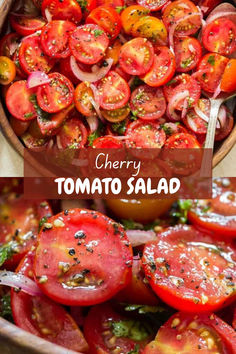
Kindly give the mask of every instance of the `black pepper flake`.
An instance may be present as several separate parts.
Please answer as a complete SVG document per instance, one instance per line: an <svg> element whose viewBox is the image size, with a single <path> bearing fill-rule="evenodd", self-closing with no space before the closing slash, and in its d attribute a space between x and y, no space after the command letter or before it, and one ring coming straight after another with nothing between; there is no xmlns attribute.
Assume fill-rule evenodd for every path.
<svg viewBox="0 0 236 354"><path fill-rule="evenodd" d="M19 230L17 228L15 231L15 236L18 236L19 234Z"/></svg>
<svg viewBox="0 0 236 354"><path fill-rule="evenodd" d="M90 247L86 247L86 249L88 252L93 253L94 252L92 248Z"/></svg>
<svg viewBox="0 0 236 354"><path fill-rule="evenodd" d="M165 266L168 271L170 268L170 266L166 261Z"/></svg>
<svg viewBox="0 0 236 354"><path fill-rule="evenodd" d="M74 236L75 239L82 239L86 238L86 234L81 230L80 230L76 232Z"/></svg>
<svg viewBox="0 0 236 354"><path fill-rule="evenodd" d="M69 213L69 211L68 210L64 210L64 214L66 217Z"/></svg>
<svg viewBox="0 0 236 354"><path fill-rule="evenodd" d="M48 267L50 266L46 264L45 263L43 267L46 269L50 268Z"/></svg>
<svg viewBox="0 0 236 354"><path fill-rule="evenodd" d="M71 248L73 249L70 249L68 253L69 253L70 257L71 256L75 255L75 249Z"/></svg>

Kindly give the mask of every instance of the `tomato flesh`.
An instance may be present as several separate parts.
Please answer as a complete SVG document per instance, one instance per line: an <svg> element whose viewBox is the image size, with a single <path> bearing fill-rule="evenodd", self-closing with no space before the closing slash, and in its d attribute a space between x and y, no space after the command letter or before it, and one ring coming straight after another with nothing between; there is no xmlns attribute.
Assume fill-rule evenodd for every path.
<svg viewBox="0 0 236 354"><path fill-rule="evenodd" d="M46 23L43 19L39 18L33 18L22 15L22 17L11 14L10 17L10 22L13 29L19 34L23 36L27 36L32 34L40 30L44 27Z"/></svg>
<svg viewBox="0 0 236 354"><path fill-rule="evenodd" d="M82 14L80 6L78 1L74 0L43 0L42 7L42 12L46 18L46 11L48 11L52 17L53 20L66 20L76 23L74 24L79 24L81 20L82 16Z"/></svg>
<svg viewBox="0 0 236 354"><path fill-rule="evenodd" d="M185 37L187 38L179 38L178 42L177 40L174 47L176 62L176 70L179 72L187 72L195 68L198 64L201 58L202 54L202 48L200 42L195 38L189 37Z"/></svg>
<svg viewBox="0 0 236 354"><path fill-rule="evenodd" d="M84 147L85 143L86 143L88 134L87 135L87 130L84 125L82 121L78 118L77 117L73 117L73 118L68 119L60 129L60 130L57 135L57 142L59 139L60 143L60 147L64 149L68 148L71 149L76 149Z"/></svg>

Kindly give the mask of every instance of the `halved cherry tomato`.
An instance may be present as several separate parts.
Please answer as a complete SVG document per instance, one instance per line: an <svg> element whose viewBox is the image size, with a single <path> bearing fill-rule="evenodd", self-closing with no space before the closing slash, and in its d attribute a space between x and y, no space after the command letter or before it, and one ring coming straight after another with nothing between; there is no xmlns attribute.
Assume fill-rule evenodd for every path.
<svg viewBox="0 0 236 354"><path fill-rule="evenodd" d="M120 11L124 6L125 1L123 0L97 0L97 6L110 6L114 8L119 13Z"/></svg>
<svg viewBox="0 0 236 354"><path fill-rule="evenodd" d="M189 96L186 98L182 100L176 105L176 109L178 110L182 110L184 106L185 101L187 100L188 109L189 108L190 108L195 105L196 105L200 97L201 93L201 88L198 82L194 78L189 75L184 73L175 77L168 83L164 86L164 93L167 100L168 101L170 101L174 96L180 92L187 90L189 92Z"/></svg>
<svg viewBox="0 0 236 354"><path fill-rule="evenodd" d="M122 219L131 219L140 222L145 223L150 222L161 216L167 212L170 208L174 201L175 200L169 199L141 199L137 200L119 199L107 199L106 204L111 211L118 217Z"/></svg>
<svg viewBox="0 0 236 354"><path fill-rule="evenodd" d="M81 0L76 0L79 4L81 8L83 16L83 18L86 18L91 11L96 8L97 4L97 0L85 0L87 1Z"/></svg>
<svg viewBox="0 0 236 354"><path fill-rule="evenodd" d="M22 42L19 51L19 58L20 64L23 70L28 74L35 71L42 71L46 73L48 73L53 67L55 63L54 59L51 58L45 55L41 45L40 37L38 35L34 35L36 36L26 37Z"/></svg>
<svg viewBox="0 0 236 354"><path fill-rule="evenodd" d="M166 108L166 103L162 88L154 88L147 85L141 85L133 91L130 102L130 106L133 114L138 117L144 120L153 120L158 119L164 115Z"/></svg>
<svg viewBox="0 0 236 354"><path fill-rule="evenodd" d="M202 89L208 92L215 92L216 88L219 86L220 82L221 79L229 59L223 56L216 53L209 53L202 57L198 67L199 74L197 78L201 85Z"/></svg>
<svg viewBox="0 0 236 354"><path fill-rule="evenodd" d="M34 106L31 100L33 93L32 89L28 89L26 81L22 80L23 81L17 81L12 84L9 88L7 92L6 99L6 104L9 111L15 118L25 121L34 119L36 116L36 111Z"/></svg>
<svg viewBox="0 0 236 354"><path fill-rule="evenodd" d="M232 325L233 329L236 330L236 307L234 310L234 315Z"/></svg>
<svg viewBox="0 0 236 354"><path fill-rule="evenodd" d="M121 21L120 17L116 11L110 6L98 6L97 8L91 11L86 20L86 23L91 24L95 24L101 27L107 34L109 38L114 39L117 37L120 32L121 28Z"/></svg>
<svg viewBox="0 0 236 354"><path fill-rule="evenodd" d="M2 56L6 56L12 59L12 57L15 52L19 46L20 42L20 36L16 33L8 33L7 35L3 36L1 40L0 41L0 55Z"/></svg>
<svg viewBox="0 0 236 354"><path fill-rule="evenodd" d="M135 37L143 37L148 39L152 42L154 46L160 46L167 45L167 31L163 21L153 16L145 16L143 17L142 17L133 25L132 30L132 35Z"/></svg>
<svg viewBox="0 0 236 354"><path fill-rule="evenodd" d="M15 63L16 69L16 76L22 79L26 79L27 78L27 74L26 73L21 66L19 58L19 47L14 53L12 57L13 62Z"/></svg>
<svg viewBox="0 0 236 354"><path fill-rule="evenodd" d="M119 60L119 58L120 50L122 46L121 42L117 39L112 46L109 46L106 51L104 60L109 58L113 59L113 66L117 64Z"/></svg>
<svg viewBox="0 0 236 354"><path fill-rule="evenodd" d="M192 1L188 0L175 0L167 5L164 10L163 15L163 20L166 26L166 27L170 28L171 26L176 26L175 30L174 32L176 36L187 36L196 33L201 26L201 14L200 10L196 7Z"/></svg>
<svg viewBox="0 0 236 354"><path fill-rule="evenodd" d="M99 98L100 105L103 109L110 110L117 109L122 107L126 105L129 100L130 94L130 89L127 83L119 74L114 71L110 71L104 78L99 81L98 86L99 95L98 100Z"/></svg>
<svg viewBox="0 0 236 354"><path fill-rule="evenodd" d="M193 135L186 133L177 133L172 135L166 140L165 144L165 148L170 149L174 149L178 148L183 149L187 148L190 149L196 148L200 148L200 145L197 140Z"/></svg>
<svg viewBox="0 0 236 354"><path fill-rule="evenodd" d="M236 335L232 328L213 313L201 314L188 314L181 312L172 316L159 330L155 339L144 348L143 354L183 354L187 353L196 354L202 353L211 354L217 353L221 354L226 353L234 353L236 345Z"/></svg>
<svg viewBox="0 0 236 354"><path fill-rule="evenodd" d="M95 354L100 353L104 354L120 352L121 353L135 353L136 347L141 352L145 345L150 341L153 336L152 329L147 326L146 322L130 318L124 315L121 315L113 309L109 303L98 305L92 308L85 320L84 327L85 338L87 339L91 354Z"/></svg>
<svg viewBox="0 0 236 354"><path fill-rule="evenodd" d="M10 124L15 134L19 137L25 133L28 128L30 124L30 121L22 121L13 117L14 116L10 116L10 120L9 118Z"/></svg>
<svg viewBox="0 0 236 354"><path fill-rule="evenodd" d="M56 58L65 58L70 56L70 50L68 46L69 38L70 34L77 28L72 22L60 20L54 20L49 23L42 29L41 38L41 43L43 50L49 57Z"/></svg>
<svg viewBox="0 0 236 354"><path fill-rule="evenodd" d="M128 105L127 105L123 107L118 109L112 110L101 110L102 116L108 121L112 123L120 122L126 119L130 112L130 109Z"/></svg>
<svg viewBox="0 0 236 354"><path fill-rule="evenodd" d="M33 138L38 139L44 139L44 136L41 131L38 124L37 119L34 119L30 124L28 131L27 131Z"/></svg>
<svg viewBox="0 0 236 354"><path fill-rule="evenodd" d="M198 5L203 13L205 15L209 14L221 1L222 0L199 0L201 1L197 1Z"/></svg>
<svg viewBox="0 0 236 354"><path fill-rule="evenodd" d="M222 55L229 55L233 53L236 49L236 25L230 19L224 18L219 18L209 23L203 28L202 39L204 47L210 52L214 52L218 53Z"/></svg>
<svg viewBox="0 0 236 354"><path fill-rule="evenodd" d="M80 26L73 32L69 40L70 49L75 58L79 61L86 64L94 64L102 59L109 44L109 40L107 36L102 28L96 25L92 24L85 24L87 25Z"/></svg>
<svg viewBox="0 0 236 354"><path fill-rule="evenodd" d="M215 140L218 141L225 139L230 133L232 130L234 126L234 118L231 113L227 110L226 115L226 120L224 124L218 129L216 129L216 131Z"/></svg>
<svg viewBox="0 0 236 354"><path fill-rule="evenodd" d="M71 68L70 61L70 57L66 57L68 58L62 59L60 60L59 67L59 72L63 75L67 77L73 84L77 85L80 81L74 74ZM77 63L79 66L86 65L78 62Z"/></svg>
<svg viewBox="0 0 236 354"><path fill-rule="evenodd" d="M61 305L57 304L46 297L32 296L22 292L15 292L13 288L11 291L11 305L14 321L16 325L30 333L71 350L86 352L88 351L88 345L82 333L72 318ZM34 252L29 252L17 267L16 272L24 275L30 278L33 278L32 273L32 269L35 255Z"/></svg>
<svg viewBox="0 0 236 354"><path fill-rule="evenodd" d="M236 279L236 248L229 242L222 241L217 241L212 237L200 232L192 226L183 225L173 226L158 234L158 240L151 242L145 246L142 260L145 274L149 281L152 288L161 299L174 308L188 312L214 311L221 308L235 299L235 294L234 283Z"/></svg>
<svg viewBox="0 0 236 354"><path fill-rule="evenodd" d="M141 78L146 84L150 86L155 87L161 86L167 83L173 76L175 72L175 58L173 54L168 47L164 46L163 46L155 48L155 52L153 64L149 71L143 76Z"/></svg>
<svg viewBox="0 0 236 354"><path fill-rule="evenodd" d="M131 75L142 75L148 72L153 64L154 56L154 49L150 41L145 38L136 38L127 42L122 46L120 51L119 62L122 69L126 72Z"/></svg>
<svg viewBox="0 0 236 354"><path fill-rule="evenodd" d="M51 113L56 113L72 104L74 93L74 88L71 82L64 76L59 73L53 73L48 75L51 80L50 83L40 86L37 91L37 99L38 103L42 110Z"/></svg>
<svg viewBox="0 0 236 354"><path fill-rule="evenodd" d="M176 70L180 72L187 72L195 68L198 64L202 56L202 48L200 43L196 38L190 37L186 37L184 38L180 38L176 40L174 48L176 61Z"/></svg>
<svg viewBox="0 0 236 354"><path fill-rule="evenodd" d="M75 106L79 112L86 116L90 116L94 114L95 112L94 108L91 101L94 97L93 92L88 83L82 82L75 88L74 98Z"/></svg>
<svg viewBox="0 0 236 354"><path fill-rule="evenodd" d="M60 146L63 149L69 148L67 149L77 149L82 147L86 144L87 140L87 134L88 136L87 130L83 123L79 118L75 117L68 119L60 129L57 135L57 140L58 138Z"/></svg>
<svg viewBox="0 0 236 354"><path fill-rule="evenodd" d="M164 131L158 123L151 121L144 121L138 120L131 123L128 127L125 134L130 138L126 140L126 144L128 148L143 148L141 149L148 148L154 148L159 149L164 145L166 138Z"/></svg>
<svg viewBox="0 0 236 354"><path fill-rule="evenodd" d="M32 201L24 199L23 195L15 193L10 193L0 197L0 244L2 245L11 242L15 243L14 250L15 251L10 259L7 263L9 266L16 265L24 255L24 254L30 250L32 246L36 244L39 225L41 218L46 217L50 217L52 213L51 209L47 202L43 201Z"/></svg>
<svg viewBox="0 0 236 354"><path fill-rule="evenodd" d="M16 68L15 64L12 60L5 56L0 56L0 84L4 85L8 85L9 84L15 79L16 73Z"/></svg>
<svg viewBox="0 0 236 354"><path fill-rule="evenodd" d="M10 14L10 22L13 29L19 34L23 36L27 36L34 33L39 30L40 30L45 26L46 22L44 19L37 17L30 17L26 15L19 16L17 13L17 15L13 14Z"/></svg>
<svg viewBox="0 0 236 354"><path fill-rule="evenodd" d="M45 138L36 138L32 136L28 131L21 136L21 138L26 147L31 150L37 152L42 152L46 150L48 146L49 141Z"/></svg>
<svg viewBox="0 0 236 354"><path fill-rule="evenodd" d="M132 250L124 230L121 226L112 220L98 212L83 209L71 209L56 215L48 220L50 227L42 229L39 235L39 239L34 266L34 271L38 284L45 294L59 303L70 305L81 305L86 306L103 302L110 298L127 285L131 278L132 254ZM45 282L40 281L41 277L47 278ZM112 267L110 267L110 262L112 258Z"/></svg>
<svg viewBox="0 0 236 354"><path fill-rule="evenodd" d="M207 230L214 232L215 235L221 235L225 237L235 237L236 227L236 206L235 202L236 196L236 184L233 178L216 179L213 183L213 199L197 201L194 202L191 209L188 214L189 220L195 224L195 225Z"/></svg>
<svg viewBox="0 0 236 354"><path fill-rule="evenodd" d="M153 0L151 1L147 0L137 0L138 4L147 8L151 11L157 11L161 9L168 1L169 0Z"/></svg>
<svg viewBox="0 0 236 354"><path fill-rule="evenodd" d="M46 16L46 11L48 11L50 15L51 15L53 20L68 20L78 25L80 22L82 18L82 14L81 9L79 3L79 1L73 0L43 0L42 7L42 12L45 18Z"/></svg>
<svg viewBox="0 0 236 354"><path fill-rule="evenodd" d="M99 137L93 141L93 145L91 145L95 148L102 149L121 149L123 148L123 144L122 141L119 140L114 137L110 136L102 136L104 137Z"/></svg>
<svg viewBox="0 0 236 354"><path fill-rule="evenodd" d="M230 59L227 64L223 73L220 85L221 85L221 90L225 92L231 92L236 91L236 82L235 78L236 74L236 59Z"/></svg>
<svg viewBox="0 0 236 354"><path fill-rule="evenodd" d="M128 6L123 12L122 10L121 16L122 26L125 32L129 34L131 34L133 26L138 20L144 16L145 16L150 13L150 10L142 6L138 5L137 5Z"/></svg>

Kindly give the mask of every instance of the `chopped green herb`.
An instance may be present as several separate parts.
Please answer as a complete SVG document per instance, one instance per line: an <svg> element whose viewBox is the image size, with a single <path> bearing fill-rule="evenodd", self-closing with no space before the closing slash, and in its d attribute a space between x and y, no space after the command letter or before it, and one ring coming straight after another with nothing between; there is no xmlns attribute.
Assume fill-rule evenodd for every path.
<svg viewBox="0 0 236 354"><path fill-rule="evenodd" d="M49 113L46 112L41 109L38 104L36 95L34 94L33 93L30 97L30 101L33 105L36 111L38 117L43 120L48 120L49 118Z"/></svg>
<svg viewBox="0 0 236 354"><path fill-rule="evenodd" d="M98 37L104 33L104 31L99 29L95 29L94 32L95 39L97 37Z"/></svg>
<svg viewBox="0 0 236 354"><path fill-rule="evenodd" d="M125 229L133 230L138 229L142 229L144 228L142 224L136 222L130 219L122 219L121 221Z"/></svg>
<svg viewBox="0 0 236 354"><path fill-rule="evenodd" d="M126 131L126 122L124 119L124 121L116 123L113 123L112 126L111 125L113 131L116 132L121 135L124 135Z"/></svg>
<svg viewBox="0 0 236 354"><path fill-rule="evenodd" d="M17 253L16 252L17 242L13 241L11 241L1 246L0 247L0 266L2 266L5 262L7 260L11 258L12 258L13 254Z"/></svg>
<svg viewBox="0 0 236 354"><path fill-rule="evenodd" d="M182 67L180 68L187 68L192 62L192 57L189 57L189 58L181 62L180 66Z"/></svg>
<svg viewBox="0 0 236 354"><path fill-rule="evenodd" d="M178 82L174 79L170 80L167 84L166 82L166 86L169 86Z"/></svg>
<svg viewBox="0 0 236 354"><path fill-rule="evenodd" d="M95 139L96 139L102 135L103 129L104 127L102 123L101 122L100 120L99 125L96 131L89 135L88 138L89 146L92 146L93 143Z"/></svg>
<svg viewBox="0 0 236 354"><path fill-rule="evenodd" d="M128 305L125 307L125 311L131 312L129 311L134 311L138 310L139 315L140 314L153 313L160 313L165 311L165 309L161 306L157 306L139 305L135 305L131 304L133 305Z"/></svg>
<svg viewBox="0 0 236 354"><path fill-rule="evenodd" d="M24 117L27 118L31 118L33 116L33 112L28 113L24 114Z"/></svg>
<svg viewBox="0 0 236 354"><path fill-rule="evenodd" d="M80 6L82 11L88 10L87 9L87 4L88 6L87 0L76 0L79 4Z"/></svg>
<svg viewBox="0 0 236 354"><path fill-rule="evenodd" d="M214 66L215 64L215 56L214 55L210 55L207 61L210 65Z"/></svg>
<svg viewBox="0 0 236 354"><path fill-rule="evenodd" d="M13 322L12 312L11 305L11 298L10 294L3 295L0 301L0 316L8 320L9 321Z"/></svg>
<svg viewBox="0 0 236 354"><path fill-rule="evenodd" d="M45 216L41 218L39 222L39 231L41 229L44 224L48 221L48 218Z"/></svg>
<svg viewBox="0 0 236 354"><path fill-rule="evenodd" d="M179 200L177 203L176 208L172 209L170 213L172 217L173 217L175 222L179 223L184 224L187 222L187 215L192 205L192 202L193 201L185 199L187 200Z"/></svg>
<svg viewBox="0 0 236 354"><path fill-rule="evenodd" d="M127 6L117 6L115 10L120 14Z"/></svg>
<svg viewBox="0 0 236 354"><path fill-rule="evenodd" d="M142 322L137 320L129 319L131 320L123 320L116 322L112 322L111 327L112 325L112 330L113 334L117 337L124 337L132 339L136 341L140 341L144 340L149 337L152 332L151 328L148 324L143 321Z"/></svg>
<svg viewBox="0 0 236 354"><path fill-rule="evenodd" d="M139 354L140 350L139 352L140 349L140 346L137 344L136 344L133 350L130 351L126 354Z"/></svg>

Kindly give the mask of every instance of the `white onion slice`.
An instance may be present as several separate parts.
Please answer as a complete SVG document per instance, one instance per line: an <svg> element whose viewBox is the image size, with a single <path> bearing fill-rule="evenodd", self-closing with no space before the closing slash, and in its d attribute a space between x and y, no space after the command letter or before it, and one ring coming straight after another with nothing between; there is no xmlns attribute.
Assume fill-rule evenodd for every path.
<svg viewBox="0 0 236 354"><path fill-rule="evenodd" d="M11 42L9 46L9 52L10 56L14 56L13 55L16 51L18 49L19 43L15 42Z"/></svg>
<svg viewBox="0 0 236 354"><path fill-rule="evenodd" d="M46 73L40 71L36 71L31 74L30 75L27 80L27 86L30 90L30 88L34 88L51 82L50 78L49 77Z"/></svg>
<svg viewBox="0 0 236 354"><path fill-rule="evenodd" d="M41 34L41 30L35 32L34 33L29 35L22 38L21 41L22 42L27 39L33 37L42 35Z"/></svg>
<svg viewBox="0 0 236 354"><path fill-rule="evenodd" d="M192 44L190 43L188 46L189 49L191 53L195 53L196 51Z"/></svg>
<svg viewBox="0 0 236 354"><path fill-rule="evenodd" d="M169 129L171 134L179 133L178 132L178 127L175 123L171 122L166 122L165 124L164 122L164 127L167 129Z"/></svg>
<svg viewBox="0 0 236 354"><path fill-rule="evenodd" d="M91 116L86 119L90 129L90 133L92 133L96 131L98 127L98 118L95 116Z"/></svg>
<svg viewBox="0 0 236 354"><path fill-rule="evenodd" d="M151 241L155 241L157 238L156 234L155 232L151 230L147 231L143 230L126 230L126 233L130 243L131 243L132 247L136 247L144 244Z"/></svg>
<svg viewBox="0 0 236 354"><path fill-rule="evenodd" d="M47 7L45 10L45 16L47 20L48 23L52 21L52 15Z"/></svg>
<svg viewBox="0 0 236 354"><path fill-rule="evenodd" d="M219 110L218 116L217 125L216 127L218 128L222 128L226 123L227 116L227 112L225 107L226 106L222 105Z"/></svg>
<svg viewBox="0 0 236 354"><path fill-rule="evenodd" d="M168 104L166 113L167 113L168 118L172 121L180 121L181 117L175 111L176 107L180 101L185 100L189 95L189 91L187 90L182 91L184 92L179 92L172 97Z"/></svg>
<svg viewBox="0 0 236 354"><path fill-rule="evenodd" d="M184 100L183 107L181 115L181 119L184 119L187 113L188 106L188 102L187 98Z"/></svg>
<svg viewBox="0 0 236 354"><path fill-rule="evenodd" d="M76 78L83 82L95 82L103 78L109 71L112 65L113 61L114 60L110 58L106 59L106 61L108 64L109 65L105 67L101 67L96 73L93 73L85 72L81 70L76 62L76 60L72 55L70 58L70 63L71 69Z"/></svg>
<svg viewBox="0 0 236 354"><path fill-rule="evenodd" d="M42 292L36 283L31 279L19 273L15 273L10 271L0 271L0 285L3 285L12 287L20 290L32 296L43 296Z"/></svg>
<svg viewBox="0 0 236 354"><path fill-rule="evenodd" d="M98 91L95 85L91 84L90 83L90 88L91 88L93 92L94 98L93 97L89 97L89 99L95 110L98 116L102 122L106 122L105 121L102 115L100 110L99 95Z"/></svg>
<svg viewBox="0 0 236 354"><path fill-rule="evenodd" d="M128 134L127 136L119 136L111 135L107 135L107 137L111 137L118 140L125 140L129 139L129 138Z"/></svg>

